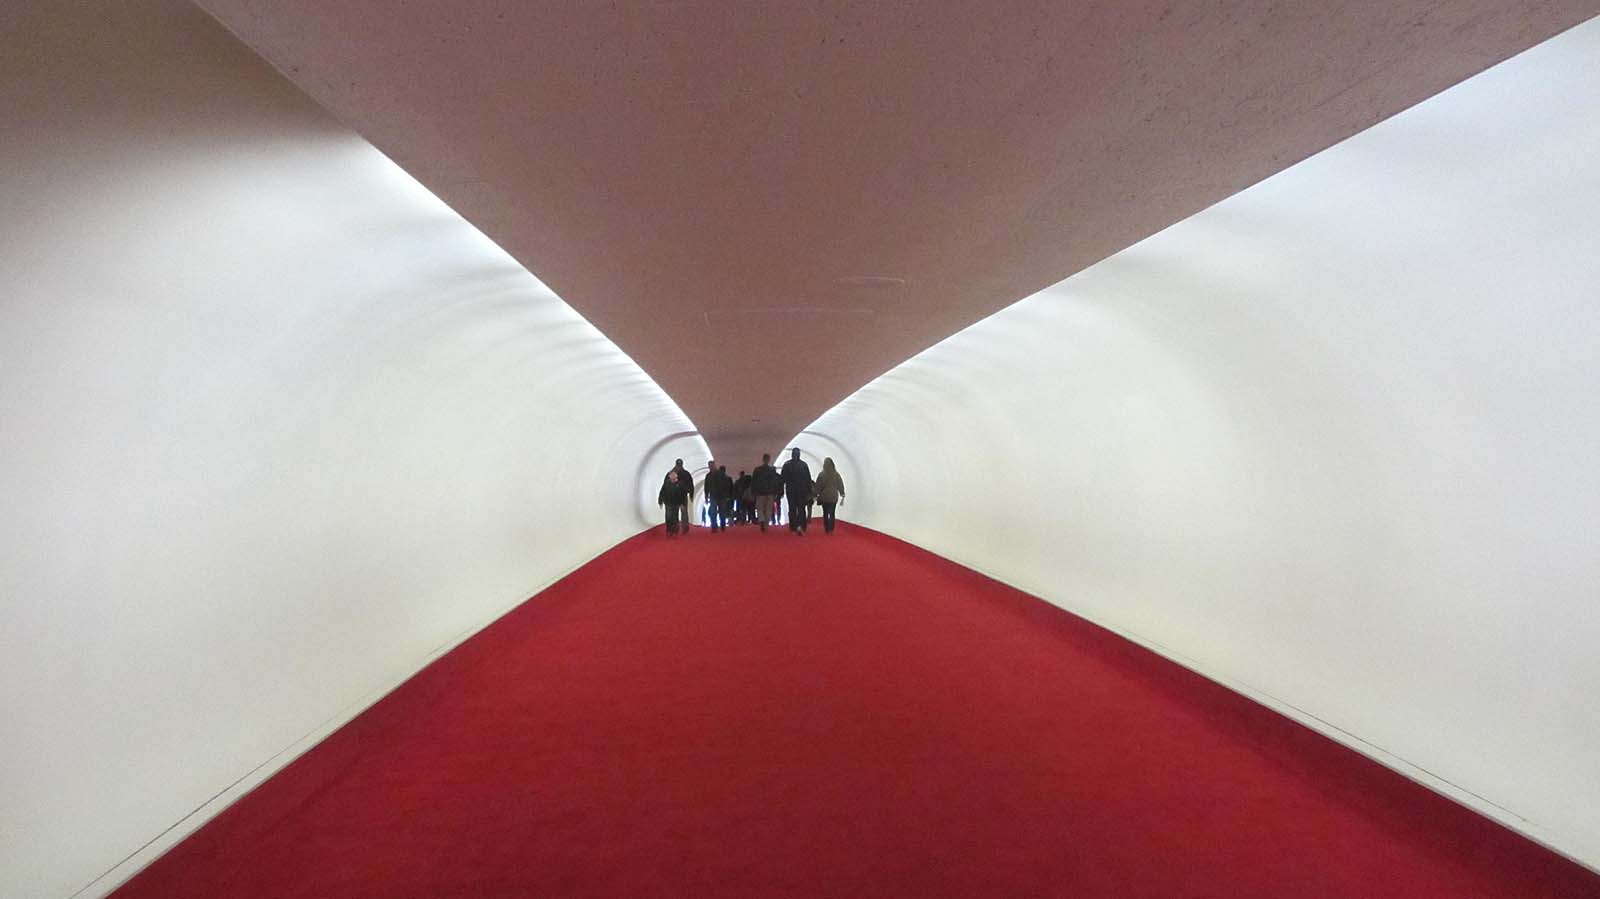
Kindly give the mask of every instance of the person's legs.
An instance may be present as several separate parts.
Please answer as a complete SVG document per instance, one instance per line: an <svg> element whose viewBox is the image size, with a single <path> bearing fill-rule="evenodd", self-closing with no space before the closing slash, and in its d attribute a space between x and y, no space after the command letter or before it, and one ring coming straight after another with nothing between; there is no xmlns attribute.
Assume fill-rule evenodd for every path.
<svg viewBox="0 0 1600 899"><path fill-rule="evenodd" d="M789 527L791 531L797 534L803 533L805 528L805 518L806 512L805 497L797 494L791 494L787 496L789 513Z"/></svg>
<svg viewBox="0 0 1600 899"><path fill-rule="evenodd" d="M836 518L835 517L836 503L821 502L823 518L823 523L825 532L831 534L834 530Z"/></svg>
<svg viewBox="0 0 1600 899"><path fill-rule="evenodd" d="M670 536L676 534L676 519L678 506L671 503L666 503L664 509L666 534Z"/></svg>
<svg viewBox="0 0 1600 899"><path fill-rule="evenodd" d="M773 505L774 507L773 497L769 495L761 495L756 498L756 512L758 521L763 532L767 529L767 526L772 517Z"/></svg>

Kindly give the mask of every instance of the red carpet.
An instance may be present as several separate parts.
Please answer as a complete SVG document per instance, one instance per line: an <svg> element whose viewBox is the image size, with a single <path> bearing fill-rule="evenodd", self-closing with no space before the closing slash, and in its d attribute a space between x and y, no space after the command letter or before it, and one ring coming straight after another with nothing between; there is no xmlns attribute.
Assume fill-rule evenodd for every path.
<svg viewBox="0 0 1600 899"><path fill-rule="evenodd" d="M888 538L844 525L834 538L742 531L667 539L658 532L628 541L538 596L427 669L157 861L118 893L118 897L783 896L1449 897L1600 896L1600 878L1285 719L1029 596Z"/></svg>

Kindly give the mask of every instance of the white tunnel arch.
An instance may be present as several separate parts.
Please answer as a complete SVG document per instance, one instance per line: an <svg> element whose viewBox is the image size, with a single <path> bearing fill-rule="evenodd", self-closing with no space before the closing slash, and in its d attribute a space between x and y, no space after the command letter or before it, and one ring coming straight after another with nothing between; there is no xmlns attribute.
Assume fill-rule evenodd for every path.
<svg viewBox="0 0 1600 899"><path fill-rule="evenodd" d="M0 757L0 895L53 896L101 892L441 652L563 574L657 520L654 501L629 474L659 457L704 455L692 422L632 360L486 237L188 4L46 4L15 8L8 23L38 43L0 82L0 109L24 111L28 127L9 130L0 179L0 457L0 635L0 703L8 719Z"/></svg>
<svg viewBox="0 0 1600 899"><path fill-rule="evenodd" d="M554 578L659 519L654 490L674 457L699 470L708 451L695 426L640 368L509 256L186 2L12 4L3 41L28 50L0 55L0 118L28 123L7 133L0 173L0 497L0 700L9 728L0 749L0 895L99 893L400 680ZM1598 756L1594 521L1599 518L1595 278L1600 38L1594 22L948 340L858 392L787 444L837 460L849 487L848 516L962 561L1126 632L1366 749L1514 826L1595 866L1600 860L1592 760ZM738 439L737 473L764 432Z"/></svg>
<svg viewBox="0 0 1600 899"><path fill-rule="evenodd" d="M1592 775L1600 750L1600 654L1600 550L1593 536L1600 517L1600 351L1600 20L1589 21L979 323L900 365L827 412L796 439L813 453L850 451L851 518L982 570L1152 646L1591 866L1600 865L1600 781Z"/></svg>

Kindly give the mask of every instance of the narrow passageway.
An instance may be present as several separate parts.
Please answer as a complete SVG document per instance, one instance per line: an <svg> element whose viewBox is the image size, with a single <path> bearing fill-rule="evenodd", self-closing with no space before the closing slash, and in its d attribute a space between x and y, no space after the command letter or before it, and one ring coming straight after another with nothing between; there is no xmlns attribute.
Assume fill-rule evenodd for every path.
<svg viewBox="0 0 1600 899"><path fill-rule="evenodd" d="M121 897L310 896L892 896L1347 897L1582 896L1600 893L1593 875L1331 742L1047 604L905 544L843 522L833 537L744 528L668 540L657 530L629 540L542 593L424 671L237 804L123 888Z"/></svg>

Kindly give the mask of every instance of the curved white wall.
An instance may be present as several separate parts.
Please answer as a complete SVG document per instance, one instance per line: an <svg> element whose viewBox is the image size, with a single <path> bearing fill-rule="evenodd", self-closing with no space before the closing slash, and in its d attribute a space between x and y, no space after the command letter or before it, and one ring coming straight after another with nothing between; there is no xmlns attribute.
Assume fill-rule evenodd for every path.
<svg viewBox="0 0 1600 899"><path fill-rule="evenodd" d="M966 330L891 371L822 417L796 440L811 453L835 456L851 489L844 515L945 554L1141 640L1340 737L1592 865L1600 862L1600 537L1600 21L1589 22Z"/></svg>
<svg viewBox="0 0 1600 899"><path fill-rule="evenodd" d="M88 892L100 892L427 660L576 565L656 520L655 489L674 455L704 458L706 449L676 406L624 355L505 254L359 138L334 122L197 10L180 3L86 4L10 4L0 20L0 487L0 896L67 896L133 855Z"/></svg>

